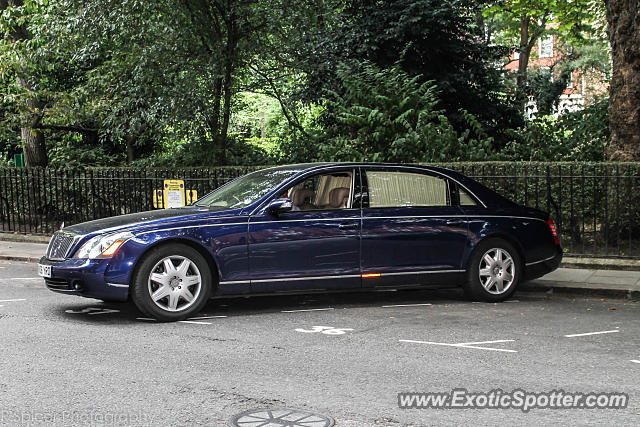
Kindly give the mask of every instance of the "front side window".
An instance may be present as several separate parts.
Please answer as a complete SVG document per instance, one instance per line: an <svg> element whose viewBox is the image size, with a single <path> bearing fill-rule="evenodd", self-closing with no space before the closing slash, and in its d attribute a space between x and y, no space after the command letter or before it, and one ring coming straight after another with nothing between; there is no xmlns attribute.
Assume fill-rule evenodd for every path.
<svg viewBox="0 0 640 427"><path fill-rule="evenodd" d="M366 176L368 184L369 198L369 208L428 206L449 206L447 182L443 179L435 176L417 173L374 171L367 171Z"/></svg>
<svg viewBox="0 0 640 427"><path fill-rule="evenodd" d="M283 193L280 197L289 197L292 201L294 205L294 211L325 210L330 209L344 209L351 208L352 202L352 185L353 173L349 171L331 173L314 175L293 186Z"/></svg>
<svg viewBox="0 0 640 427"><path fill-rule="evenodd" d="M206 206L214 208L233 209L244 208L257 201L274 189L277 185L296 174L299 170L288 168L271 168L254 172L241 177L220 188L198 200L194 205L201 206Z"/></svg>

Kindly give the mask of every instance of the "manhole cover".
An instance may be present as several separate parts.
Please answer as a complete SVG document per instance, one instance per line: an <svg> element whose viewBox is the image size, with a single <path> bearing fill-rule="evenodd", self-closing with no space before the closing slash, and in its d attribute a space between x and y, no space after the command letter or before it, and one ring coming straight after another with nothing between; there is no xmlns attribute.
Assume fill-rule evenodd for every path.
<svg viewBox="0 0 640 427"><path fill-rule="evenodd" d="M336 423L333 419L327 416L300 410L283 408L281 409L255 409L243 412L233 417L230 421L231 427L281 427L285 426L290 427L332 427Z"/></svg>

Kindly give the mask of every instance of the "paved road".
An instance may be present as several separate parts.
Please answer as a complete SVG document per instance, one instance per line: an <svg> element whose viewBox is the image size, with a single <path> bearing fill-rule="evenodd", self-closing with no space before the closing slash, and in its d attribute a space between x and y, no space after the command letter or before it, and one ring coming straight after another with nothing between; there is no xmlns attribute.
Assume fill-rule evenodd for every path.
<svg viewBox="0 0 640 427"><path fill-rule="evenodd" d="M200 316L189 323L162 324L146 320L131 306L55 294L44 289L32 263L0 262L0 423L14 424L17 419L84 425L90 418L128 414L136 424L192 424L225 425L233 415L251 408L292 407L334 416L338 426L569 423L636 424L640 416L640 364L632 361L640 359L640 302L520 293L513 302L498 304L476 304L463 301L456 292L411 291L295 297L280 296L212 301ZM515 409L398 409L398 392L448 392L457 387L477 391L522 389L537 392L559 389L575 392L601 391L629 393L631 405L625 410L585 409L535 409L525 413ZM443 344L503 341L464 347ZM342 329L312 333L321 326ZM569 337L564 336L602 331L609 333Z"/></svg>

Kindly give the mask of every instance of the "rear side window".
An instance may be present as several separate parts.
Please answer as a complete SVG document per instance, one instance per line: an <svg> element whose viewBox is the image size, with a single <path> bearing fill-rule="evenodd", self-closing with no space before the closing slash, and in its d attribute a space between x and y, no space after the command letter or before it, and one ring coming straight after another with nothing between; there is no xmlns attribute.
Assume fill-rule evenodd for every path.
<svg viewBox="0 0 640 427"><path fill-rule="evenodd" d="M430 175L415 173L377 171L367 171L366 176L368 184L369 200L369 208L397 207L428 206L449 206L447 182L443 179Z"/></svg>
<svg viewBox="0 0 640 427"><path fill-rule="evenodd" d="M458 186L459 198L460 206L477 206L477 202L464 190Z"/></svg>

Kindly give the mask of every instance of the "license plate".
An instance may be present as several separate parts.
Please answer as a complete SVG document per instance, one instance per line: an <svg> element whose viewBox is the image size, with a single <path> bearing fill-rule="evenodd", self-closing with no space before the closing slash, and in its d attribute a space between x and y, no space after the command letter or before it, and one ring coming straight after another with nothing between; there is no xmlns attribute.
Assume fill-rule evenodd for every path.
<svg viewBox="0 0 640 427"><path fill-rule="evenodd" d="M52 269L51 265L46 265L38 264L38 275L43 277L50 278L51 278L52 274Z"/></svg>

